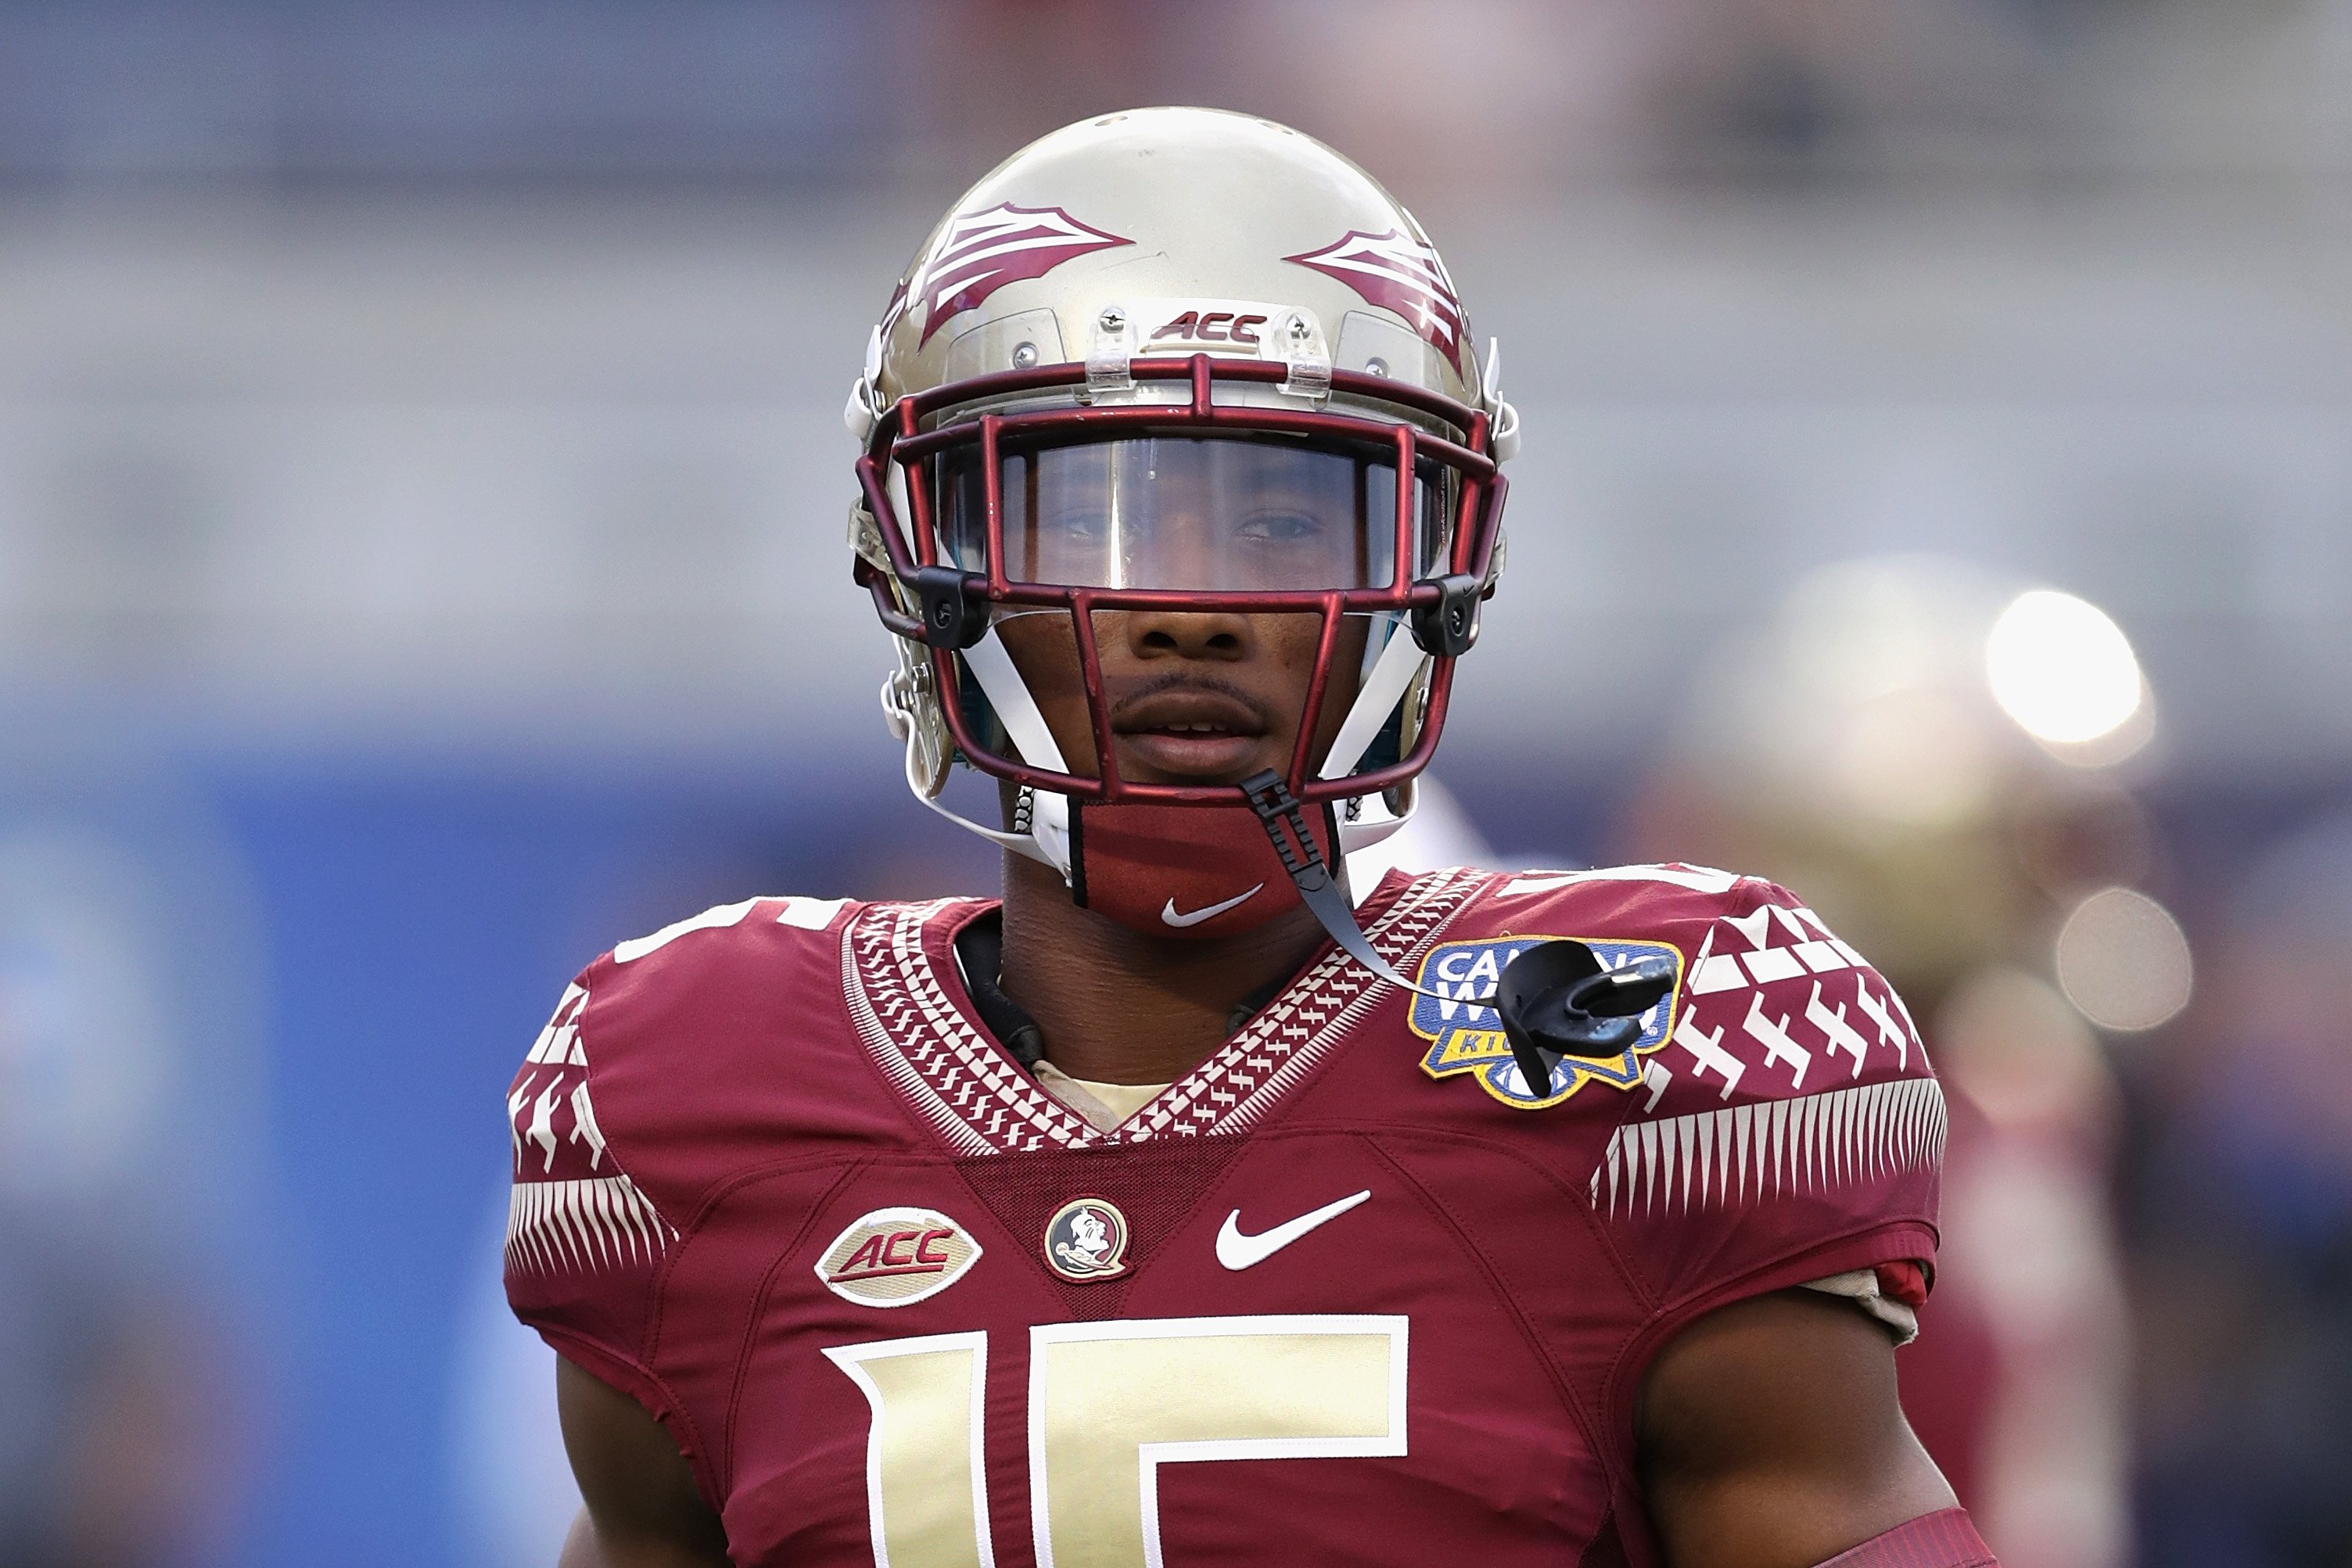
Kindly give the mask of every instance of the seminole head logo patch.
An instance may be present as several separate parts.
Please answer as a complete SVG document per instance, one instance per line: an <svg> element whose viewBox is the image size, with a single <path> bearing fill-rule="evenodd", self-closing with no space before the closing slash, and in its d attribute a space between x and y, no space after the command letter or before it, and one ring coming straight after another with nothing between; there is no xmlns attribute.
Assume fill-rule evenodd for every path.
<svg viewBox="0 0 2352 1568"><path fill-rule="evenodd" d="M1048 1266L1060 1277L1073 1282L1087 1282L1116 1277L1128 1271L1125 1258L1129 1238L1129 1223L1119 1209L1104 1199L1082 1197L1061 1207L1047 1224L1043 1246Z"/></svg>
<svg viewBox="0 0 2352 1568"><path fill-rule="evenodd" d="M927 1299L956 1282L982 1255L982 1246L953 1218L926 1208L903 1207L875 1209L849 1224L824 1250L814 1267L817 1277L833 1293L861 1305L893 1309Z"/></svg>
<svg viewBox="0 0 2352 1568"><path fill-rule="evenodd" d="M1430 1043L1421 1065L1433 1079L1469 1074L1494 1098L1517 1109L1536 1110L1559 1103L1591 1081L1625 1091L1642 1081L1641 1057L1660 1048L1671 1037L1674 1009L1680 994L1682 960L1671 944L1579 937L1605 968L1618 968L1642 956L1663 955L1675 964L1675 986L1641 1019L1641 1034L1620 1057L1603 1060L1564 1058L1556 1064L1550 1084L1531 1087L1517 1066L1495 1010L1460 998L1485 997L1495 991L1503 968L1521 952L1554 938L1541 934L1444 943L1425 955L1416 979L1441 996L1415 995L1408 1020L1413 1033Z"/></svg>

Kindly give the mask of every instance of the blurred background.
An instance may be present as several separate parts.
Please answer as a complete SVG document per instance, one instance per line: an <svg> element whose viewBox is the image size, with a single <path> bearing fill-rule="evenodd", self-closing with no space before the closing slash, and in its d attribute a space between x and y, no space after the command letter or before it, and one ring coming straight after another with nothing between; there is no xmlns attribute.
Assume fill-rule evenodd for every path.
<svg viewBox="0 0 2352 1568"><path fill-rule="evenodd" d="M550 1362L500 1306L501 1090L570 973L613 941L750 892L887 895L986 889L993 866L905 796L872 696L889 659L841 542L851 454L837 411L893 279L945 204L1023 141L1084 114L1153 101L1206 102L1288 120L1365 162L1434 231L1525 419L1510 562L1439 761L1468 833L1517 864L1685 857L1789 879L1902 985L1956 1093L1944 1281L1903 1374L1916 1420L2011 1566L2352 1564L2352 0L866 0L853 4L22 0L0 9L0 1564L549 1564L572 1504L549 1417Z"/></svg>

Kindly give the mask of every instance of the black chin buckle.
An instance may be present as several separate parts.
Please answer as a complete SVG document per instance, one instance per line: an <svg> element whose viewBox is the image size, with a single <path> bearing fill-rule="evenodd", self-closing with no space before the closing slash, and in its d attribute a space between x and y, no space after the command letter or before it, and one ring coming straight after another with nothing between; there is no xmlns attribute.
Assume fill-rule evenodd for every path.
<svg viewBox="0 0 2352 1568"><path fill-rule="evenodd" d="M1330 873L1319 845L1305 825L1302 803L1292 794L1282 776L1268 768L1240 782L1247 801L1264 826L1287 873L1303 894L1318 892L1330 882Z"/></svg>
<svg viewBox="0 0 2352 1568"><path fill-rule="evenodd" d="M1548 1094L1553 1065L1562 1057L1591 1060L1618 1058L1641 1037L1640 1018L1672 990L1676 974L1671 957L1648 954L1615 969L1604 969L1590 947L1578 941L1556 938L1523 951L1504 967L1494 999L1507 1040L1532 1094Z"/></svg>
<svg viewBox="0 0 2352 1568"><path fill-rule="evenodd" d="M918 567L912 574L912 585L919 601L924 638L931 647L959 650L971 648L987 632L990 624L989 607L984 597L985 580L947 567Z"/></svg>

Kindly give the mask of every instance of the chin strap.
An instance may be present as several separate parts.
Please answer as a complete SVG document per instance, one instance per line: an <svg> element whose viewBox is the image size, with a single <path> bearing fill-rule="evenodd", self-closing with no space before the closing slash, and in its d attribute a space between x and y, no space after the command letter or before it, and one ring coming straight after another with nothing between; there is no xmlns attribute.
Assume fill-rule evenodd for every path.
<svg viewBox="0 0 2352 1568"><path fill-rule="evenodd" d="M2000 1568L1997 1558L1976 1531L1965 1509L1955 1508L1920 1516L1820 1564L1818 1568Z"/></svg>
<svg viewBox="0 0 2352 1568"><path fill-rule="evenodd" d="M1420 986L1400 974L1375 950L1355 919L1352 905L1305 823L1302 806L1278 774L1268 768L1243 781L1241 786L1301 898L1334 942L1372 973L1406 990L1444 999L1454 999Z"/></svg>
<svg viewBox="0 0 2352 1568"><path fill-rule="evenodd" d="M1037 705L992 627L961 655L1021 756L1035 766L1063 772L1067 768ZM917 795L927 806L979 836L1010 851L1051 867L1067 880L1073 872L1068 797L1043 790L1030 791L1029 825L1024 831L1005 831L970 820L918 789Z"/></svg>

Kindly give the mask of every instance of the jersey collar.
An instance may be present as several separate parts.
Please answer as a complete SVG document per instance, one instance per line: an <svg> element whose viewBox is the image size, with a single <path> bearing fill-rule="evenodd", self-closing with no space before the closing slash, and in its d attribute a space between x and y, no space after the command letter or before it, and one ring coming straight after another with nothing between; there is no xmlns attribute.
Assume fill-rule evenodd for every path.
<svg viewBox="0 0 2352 1568"><path fill-rule="evenodd" d="M844 994L852 1023L887 1081L958 1155L982 1155L1131 1145L1168 1138L1241 1134L1262 1119L1395 988L1328 946L1214 1052L1123 1124L1099 1132L1040 1087L1015 1059L991 1038L959 973L952 946L958 930L997 907L992 900L870 904L845 925L843 936ZM1359 912L1375 950L1395 967L1409 966L1489 879L1486 873L1456 869L1409 878L1391 873Z"/></svg>

